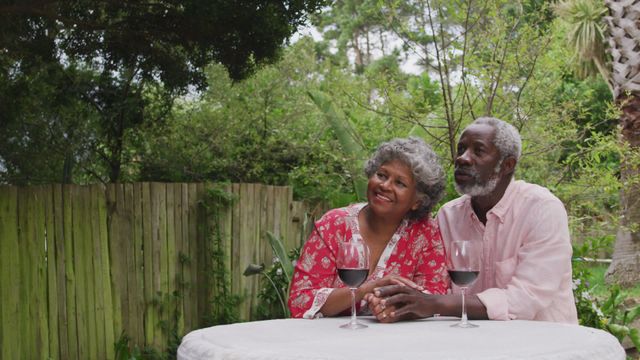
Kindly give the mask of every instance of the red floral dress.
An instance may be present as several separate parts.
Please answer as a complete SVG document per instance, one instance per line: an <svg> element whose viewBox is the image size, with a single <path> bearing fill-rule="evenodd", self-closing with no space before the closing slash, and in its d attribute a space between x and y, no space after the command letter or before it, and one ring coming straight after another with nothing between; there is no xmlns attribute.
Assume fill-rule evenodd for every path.
<svg viewBox="0 0 640 360"><path fill-rule="evenodd" d="M361 239L357 213L367 205L363 203L328 211L315 225L315 227L303 248L299 259L296 264L291 286L288 304L292 317L313 318L323 316L319 311L326 301L330 293L336 288L346 287L337 275L335 260L338 243L342 239ZM437 223L428 217L424 219L410 221L404 220L393 235L382 254L376 268L366 281L373 281L388 275L397 275L407 278L424 287L426 292L436 294L445 294L449 287L449 279L446 271L444 246ZM366 309L366 300L358 304L360 309Z"/></svg>

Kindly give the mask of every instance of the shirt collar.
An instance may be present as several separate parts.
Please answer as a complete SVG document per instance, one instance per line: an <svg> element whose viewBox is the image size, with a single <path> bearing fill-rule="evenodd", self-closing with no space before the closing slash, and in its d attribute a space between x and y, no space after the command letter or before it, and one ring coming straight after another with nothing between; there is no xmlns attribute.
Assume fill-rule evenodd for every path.
<svg viewBox="0 0 640 360"><path fill-rule="evenodd" d="M496 205L486 213L489 214L493 214L499 219L501 223L504 223L506 213L511 204L515 199L516 194L516 190L515 181L513 176L505 191L502 197ZM466 207L469 215L467 216L475 217L471 201L471 196L464 194L466 195L462 195L462 200L461 204Z"/></svg>
<svg viewBox="0 0 640 360"><path fill-rule="evenodd" d="M497 204L488 212L494 214L503 224L507 210L515 199L516 195L516 190L515 181L513 177L512 177L510 182L506 189L504 194Z"/></svg>

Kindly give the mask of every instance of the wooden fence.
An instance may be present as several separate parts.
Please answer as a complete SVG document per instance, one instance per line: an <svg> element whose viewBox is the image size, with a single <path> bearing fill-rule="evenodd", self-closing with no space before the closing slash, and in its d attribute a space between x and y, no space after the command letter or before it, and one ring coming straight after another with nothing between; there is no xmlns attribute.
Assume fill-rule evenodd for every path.
<svg viewBox="0 0 640 360"><path fill-rule="evenodd" d="M176 301L181 315L178 322L179 336L203 325L201 318L210 311L212 290L210 286L211 215L201 203L211 185L200 184L134 183L89 186L59 185L32 187L0 186L0 359L114 359L114 344L124 331L139 348L149 345L161 351L167 346L169 334L161 326L172 321L167 302ZM235 202L220 212L219 228L227 266L231 277L230 292L247 296L240 309L241 319L250 319L258 299L259 277L243 277L242 272L249 263L271 264L273 256L265 236L267 230L284 239L287 249L299 245L304 235L302 220L306 214L303 204L292 201L291 188L249 184L224 185L224 190L234 195ZM177 290L181 297L172 297Z"/></svg>

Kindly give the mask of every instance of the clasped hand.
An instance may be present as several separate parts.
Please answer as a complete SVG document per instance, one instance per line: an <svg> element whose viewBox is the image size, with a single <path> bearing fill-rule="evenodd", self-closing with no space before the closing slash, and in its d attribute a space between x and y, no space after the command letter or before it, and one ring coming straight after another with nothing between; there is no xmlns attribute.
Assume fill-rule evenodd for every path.
<svg viewBox="0 0 640 360"><path fill-rule="evenodd" d="M413 286L406 282L401 283L392 283L379 287L375 288L372 292L365 295L370 311L380 322L387 323L395 322L401 320L405 320L428 317L435 315L434 296L423 292L421 287Z"/></svg>

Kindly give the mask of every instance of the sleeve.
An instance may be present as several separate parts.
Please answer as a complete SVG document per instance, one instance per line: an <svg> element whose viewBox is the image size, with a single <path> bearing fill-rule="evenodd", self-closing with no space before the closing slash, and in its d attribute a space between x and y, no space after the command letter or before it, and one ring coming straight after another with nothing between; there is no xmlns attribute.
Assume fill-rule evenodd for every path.
<svg viewBox="0 0 640 360"><path fill-rule="evenodd" d="M516 256L497 265L496 274L496 279L498 287L485 290L477 295L486 308L489 319L496 320L508 320L512 319L531 320L541 311L553 303L554 299L558 297L561 289L565 287L563 282L571 281L571 257L572 251L568 226L568 220L566 212L561 202L555 199L545 201L539 206L529 209L527 215L530 220L529 227L524 234L525 238ZM506 284L501 287L501 280Z"/></svg>
<svg viewBox="0 0 640 360"><path fill-rule="evenodd" d="M299 259L296 264L291 284L288 306L292 317L297 318L312 318L321 316L319 311L326 301L329 295L333 290L332 286L336 277L335 252L336 246L335 217L325 214L316 224L303 248Z"/></svg>
<svg viewBox="0 0 640 360"><path fill-rule="evenodd" d="M413 281L425 288L424 292L431 294L446 294L450 286L449 278L446 269L446 260L445 249L440 231L435 221L429 221L427 225L416 234L418 242L423 244L418 254L417 265L416 270L413 277Z"/></svg>

